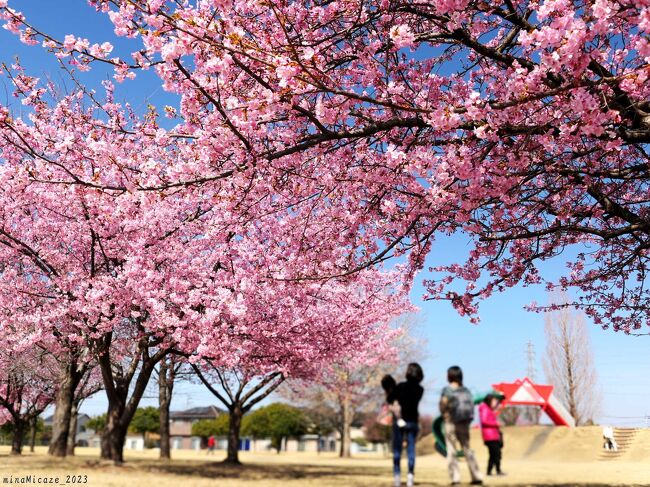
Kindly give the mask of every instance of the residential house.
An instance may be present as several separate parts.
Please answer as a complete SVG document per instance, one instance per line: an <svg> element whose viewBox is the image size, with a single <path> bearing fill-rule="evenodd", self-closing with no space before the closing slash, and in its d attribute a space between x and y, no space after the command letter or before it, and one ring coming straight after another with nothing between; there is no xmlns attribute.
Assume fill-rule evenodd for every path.
<svg viewBox="0 0 650 487"><path fill-rule="evenodd" d="M76 446L90 446L90 441L95 435L95 431L86 427L87 422L91 419L87 414L81 413L77 416L76 442ZM53 414L43 419L44 426L53 427Z"/></svg>
<svg viewBox="0 0 650 487"><path fill-rule="evenodd" d="M199 420L214 419L224 412L215 406L210 406L193 408L183 411L174 411L170 412L170 436L172 449L189 449L198 450L204 447L204 441L201 437L192 435L192 425Z"/></svg>
<svg viewBox="0 0 650 487"><path fill-rule="evenodd" d="M337 431L325 436L320 436L313 434L306 434L296 438L285 438L283 443L282 450L289 452L310 452L314 453L319 452L335 452L339 451L341 442L340 435ZM362 446L354 440L366 437L361 427L353 425L351 429L351 450L352 454L369 451L375 451L372 445L366 446Z"/></svg>

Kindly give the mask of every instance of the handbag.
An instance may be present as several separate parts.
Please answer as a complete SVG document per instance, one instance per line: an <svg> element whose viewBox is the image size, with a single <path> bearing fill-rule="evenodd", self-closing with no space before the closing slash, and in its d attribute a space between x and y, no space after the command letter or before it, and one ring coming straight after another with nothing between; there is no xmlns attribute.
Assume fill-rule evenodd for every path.
<svg viewBox="0 0 650 487"><path fill-rule="evenodd" d="M382 424L380 425L388 426L392 425L393 419L393 412L388 404L383 404L381 407L379 412L377 416L377 423Z"/></svg>

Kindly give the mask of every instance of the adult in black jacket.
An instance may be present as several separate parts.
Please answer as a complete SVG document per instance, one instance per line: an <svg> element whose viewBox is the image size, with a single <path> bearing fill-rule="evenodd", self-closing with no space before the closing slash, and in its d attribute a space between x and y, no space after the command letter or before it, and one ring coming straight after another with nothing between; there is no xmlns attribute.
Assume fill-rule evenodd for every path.
<svg viewBox="0 0 650 487"><path fill-rule="evenodd" d="M404 438L406 438L407 444L408 469L407 486L412 487L414 483L415 449L415 445L419 428L419 418L418 405L423 395L424 389L420 384L423 379L423 371L418 363L410 363L407 368L406 375L406 381L397 384L393 391L388 394L387 401L390 404L397 400L400 407L400 418L394 418L393 425L393 454L395 486L401 486L400 464Z"/></svg>

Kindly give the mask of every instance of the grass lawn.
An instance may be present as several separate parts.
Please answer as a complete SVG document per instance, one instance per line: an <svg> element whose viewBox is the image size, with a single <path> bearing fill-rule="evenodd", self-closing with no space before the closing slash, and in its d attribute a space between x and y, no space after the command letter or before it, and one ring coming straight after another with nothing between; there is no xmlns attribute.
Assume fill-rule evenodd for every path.
<svg viewBox="0 0 650 487"><path fill-rule="evenodd" d="M392 486L391 459L380 455L360 455L351 459L341 459L332 454L292 453L242 453L241 458L244 463L241 467L224 466L220 461L224 455L207 456L205 452L173 451L174 459L170 462L157 461L157 451L134 452L126 451L126 464L119 466L99 461L97 449L79 448L77 457L61 460L47 457L45 447L38 447L34 454L27 452L21 457L8 456L9 447L0 447L0 473L2 485L8 485L4 478L28 475L36 476L59 477L59 483L65 482L67 475L87 476L87 486L153 486L157 487L220 486L288 487L293 486ZM641 461L581 461L571 462L559 459L508 459L507 452L504 468L510 474L505 478L486 477L486 485L640 485L650 483L650 463ZM416 486L448 485L445 460L438 455L428 454L419 456L416 469ZM483 445L477 444L476 449L482 466L486 460ZM468 480L465 466L461 464L464 480Z"/></svg>

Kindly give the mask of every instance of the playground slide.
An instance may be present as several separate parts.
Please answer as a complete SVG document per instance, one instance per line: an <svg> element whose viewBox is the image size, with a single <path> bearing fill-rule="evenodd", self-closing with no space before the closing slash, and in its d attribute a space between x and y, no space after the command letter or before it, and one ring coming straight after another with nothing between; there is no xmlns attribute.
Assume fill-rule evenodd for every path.
<svg viewBox="0 0 650 487"><path fill-rule="evenodd" d="M437 452L446 458L446 446L444 436L444 427L443 418L440 416L433 421L432 430L434 438L434 447Z"/></svg>
<svg viewBox="0 0 650 487"><path fill-rule="evenodd" d="M504 393L505 397L502 405L515 405L538 406L546 413L556 426L563 426L574 427L575 423L568 411L560 401L553 393L553 385L534 384L528 377L522 380L517 380L513 383L502 383L493 385L494 388Z"/></svg>
<svg viewBox="0 0 650 487"><path fill-rule="evenodd" d="M546 413L556 425L560 425L572 427L575 427L575 421L565 406L559 401L555 395L551 393L547 401L546 407L543 409Z"/></svg>

